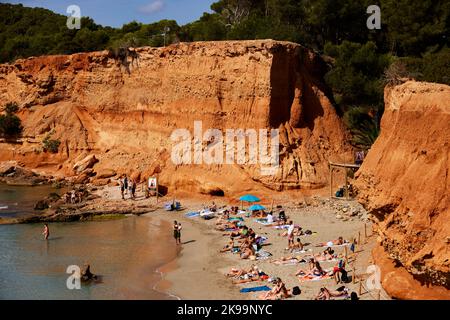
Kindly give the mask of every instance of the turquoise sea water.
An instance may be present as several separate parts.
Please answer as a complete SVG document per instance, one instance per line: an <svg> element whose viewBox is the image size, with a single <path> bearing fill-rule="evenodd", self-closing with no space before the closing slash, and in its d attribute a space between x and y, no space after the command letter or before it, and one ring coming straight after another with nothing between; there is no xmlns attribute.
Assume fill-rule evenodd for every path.
<svg viewBox="0 0 450 320"><path fill-rule="evenodd" d="M50 223L50 240L44 240L42 234L43 224L11 225L0 225L0 299L171 299L170 295L154 290L155 285L160 279L158 268L175 258L177 253L171 238L171 224L160 225L160 220L148 216L132 217L121 219L102 221L67 223ZM69 290L65 284L70 274L66 273L68 266L75 265L82 267L84 263L89 263L94 274L101 275L102 283L83 285L81 289ZM14 215L20 215L23 192L15 190L13 201L18 201ZM0 192L0 204L7 202ZM28 194L31 190L25 189Z"/></svg>

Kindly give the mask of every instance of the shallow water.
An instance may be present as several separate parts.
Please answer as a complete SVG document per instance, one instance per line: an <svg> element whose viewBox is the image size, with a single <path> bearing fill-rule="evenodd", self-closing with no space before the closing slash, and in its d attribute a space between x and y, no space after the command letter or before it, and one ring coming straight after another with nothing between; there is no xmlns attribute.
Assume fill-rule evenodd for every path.
<svg viewBox="0 0 450 320"><path fill-rule="evenodd" d="M0 225L0 299L173 299L169 295L153 289L161 278L158 269L176 257L177 250L171 237L171 225L149 215L140 217L132 216L126 218L104 221L64 223L49 223L50 235L48 242L44 240L42 234L43 224ZM85 263L90 263L92 273L102 276L102 283L83 285L81 289L69 290L65 284L70 274L66 272L69 265L77 265L82 268ZM21 214L21 192L14 192L14 201L18 201L17 215ZM28 187L25 194L31 194L38 189ZM48 190L42 190L46 197ZM37 198L43 194L32 196Z"/></svg>
<svg viewBox="0 0 450 320"><path fill-rule="evenodd" d="M0 183L0 217L16 217L35 213L34 208L35 204L40 200L46 198L49 194L53 192L61 195L64 191L64 189L57 189L47 185L37 186L32 187L28 186L11 186Z"/></svg>

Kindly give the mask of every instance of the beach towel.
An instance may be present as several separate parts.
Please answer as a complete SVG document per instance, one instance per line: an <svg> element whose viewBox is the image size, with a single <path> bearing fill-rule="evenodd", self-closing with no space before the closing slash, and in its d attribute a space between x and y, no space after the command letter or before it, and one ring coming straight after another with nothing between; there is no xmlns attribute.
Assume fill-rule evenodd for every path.
<svg viewBox="0 0 450 320"><path fill-rule="evenodd" d="M239 210L237 214L239 215L240 214L244 214L248 213L244 210Z"/></svg>
<svg viewBox="0 0 450 320"><path fill-rule="evenodd" d="M292 259L282 262L278 261L272 262L276 265L281 266L279 265L286 266L290 266L300 264L306 263L306 261L300 261L296 259Z"/></svg>
<svg viewBox="0 0 450 320"><path fill-rule="evenodd" d="M257 255L257 260L263 260L267 259L271 256L273 255L269 252L262 249L261 249L256 253Z"/></svg>
<svg viewBox="0 0 450 320"><path fill-rule="evenodd" d="M275 226L272 228L279 229L288 229L289 227L289 225L282 225L280 226Z"/></svg>
<svg viewBox="0 0 450 320"><path fill-rule="evenodd" d="M206 216L213 215L216 213L209 210L202 210L201 212L200 210L200 215L202 216Z"/></svg>
<svg viewBox="0 0 450 320"><path fill-rule="evenodd" d="M311 252L313 251L312 249L302 250L296 249L290 252L293 254L298 254Z"/></svg>
<svg viewBox="0 0 450 320"><path fill-rule="evenodd" d="M275 226L272 228L279 229L288 229L290 225L283 225L279 226ZM297 225L294 225L294 228L298 228L301 226Z"/></svg>
<svg viewBox="0 0 450 320"><path fill-rule="evenodd" d="M257 240L255 240L258 245L261 245L268 240L268 238L263 236L260 236L255 239Z"/></svg>
<svg viewBox="0 0 450 320"><path fill-rule="evenodd" d="M330 297L330 300L346 300L350 299L350 297L347 293L347 295L345 295L337 297Z"/></svg>
<svg viewBox="0 0 450 320"><path fill-rule="evenodd" d="M258 287L243 288L239 291L242 293L256 292L263 291L270 291L271 289L267 286L256 286Z"/></svg>
<svg viewBox="0 0 450 320"><path fill-rule="evenodd" d="M229 220L227 221L231 221L229 222L234 221L244 221L244 218L240 217L232 217L227 219Z"/></svg>
<svg viewBox="0 0 450 320"><path fill-rule="evenodd" d="M232 232L237 231L240 229L238 228L226 228L225 231L228 232Z"/></svg>
<svg viewBox="0 0 450 320"><path fill-rule="evenodd" d="M318 281L332 279L333 277L328 274L324 274L326 275L318 276L311 275L303 276L299 276L298 278L300 282Z"/></svg>
<svg viewBox="0 0 450 320"><path fill-rule="evenodd" d="M239 253L241 251L239 247L235 247L231 249L231 252L234 253Z"/></svg>
<svg viewBox="0 0 450 320"><path fill-rule="evenodd" d="M186 217L191 218L198 217L200 215L199 212L189 212L185 214Z"/></svg>
<svg viewBox="0 0 450 320"><path fill-rule="evenodd" d="M268 219L255 219L255 223L256 222L263 225L270 225L273 223L270 223L266 220Z"/></svg>
<svg viewBox="0 0 450 320"><path fill-rule="evenodd" d="M325 246L321 244L315 246L318 247L326 248L331 247L343 247L352 245L350 243L346 243L339 245L330 245L330 243L326 243L328 244L326 245Z"/></svg>

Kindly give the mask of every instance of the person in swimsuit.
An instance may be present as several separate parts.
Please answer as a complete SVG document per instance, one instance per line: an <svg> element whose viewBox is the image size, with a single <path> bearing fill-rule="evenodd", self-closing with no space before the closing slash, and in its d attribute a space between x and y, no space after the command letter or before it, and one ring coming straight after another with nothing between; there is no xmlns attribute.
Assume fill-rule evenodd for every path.
<svg viewBox="0 0 450 320"><path fill-rule="evenodd" d="M178 232L177 243L181 245L181 230L182 228L181 223L178 223Z"/></svg>
<svg viewBox="0 0 450 320"><path fill-rule="evenodd" d="M262 300L280 300L284 298L288 298L290 296L289 292L286 288L285 284L283 282L280 278L277 278L276 281L274 288L266 293L261 295L260 298Z"/></svg>
<svg viewBox="0 0 450 320"><path fill-rule="evenodd" d="M330 298L339 297L343 297L348 296L348 288L343 287L341 291L340 289L334 291L330 290L325 287L322 287L319 291L319 292L315 298L315 300L330 300Z"/></svg>
<svg viewBox="0 0 450 320"><path fill-rule="evenodd" d="M44 229L43 233L45 240L48 240L49 236L49 228L47 224L44 224Z"/></svg>
<svg viewBox="0 0 450 320"><path fill-rule="evenodd" d="M174 221L173 230L173 234L175 241L176 239L176 243L178 246L178 241L179 237L178 235L179 231L178 226L178 222L176 221Z"/></svg>
<svg viewBox="0 0 450 320"><path fill-rule="evenodd" d="M86 263L85 268L82 272L81 277L81 281L87 282L88 281L93 280L97 280L98 278L97 276L93 274L90 270L90 265Z"/></svg>

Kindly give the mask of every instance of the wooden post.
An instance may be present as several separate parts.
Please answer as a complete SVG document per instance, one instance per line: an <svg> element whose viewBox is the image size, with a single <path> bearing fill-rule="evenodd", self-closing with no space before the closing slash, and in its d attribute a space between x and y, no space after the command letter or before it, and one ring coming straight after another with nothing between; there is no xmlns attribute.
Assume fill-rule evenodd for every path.
<svg viewBox="0 0 450 320"><path fill-rule="evenodd" d="M359 230L358 235L358 245L362 244L361 243L361 233Z"/></svg>
<svg viewBox="0 0 450 320"><path fill-rule="evenodd" d="M346 195L346 200L349 200L348 182L347 172L347 168L345 167L344 171L345 177L345 190L344 188Z"/></svg>
<svg viewBox="0 0 450 320"><path fill-rule="evenodd" d="M358 295L361 296L362 292L362 280L359 281L359 286Z"/></svg>
<svg viewBox="0 0 450 320"><path fill-rule="evenodd" d="M377 291L377 300L381 300L381 291L379 288Z"/></svg>
<svg viewBox="0 0 450 320"><path fill-rule="evenodd" d="M355 284L356 282L356 278L355 267L353 263L352 270L352 283Z"/></svg>
<svg viewBox="0 0 450 320"><path fill-rule="evenodd" d="M367 226L365 222L364 224L364 230L365 240L367 243Z"/></svg>
<svg viewBox="0 0 450 320"><path fill-rule="evenodd" d="M333 168L330 162L329 167L330 183L330 198L334 197L333 196Z"/></svg>
<svg viewBox="0 0 450 320"><path fill-rule="evenodd" d="M347 246L344 246L345 254L345 262L347 265L348 259L348 251Z"/></svg>
<svg viewBox="0 0 450 320"><path fill-rule="evenodd" d="M272 198L271 209L271 211L273 211L274 201Z"/></svg>
<svg viewBox="0 0 450 320"><path fill-rule="evenodd" d="M157 176L156 179L156 203L158 203L159 195L159 176Z"/></svg>

